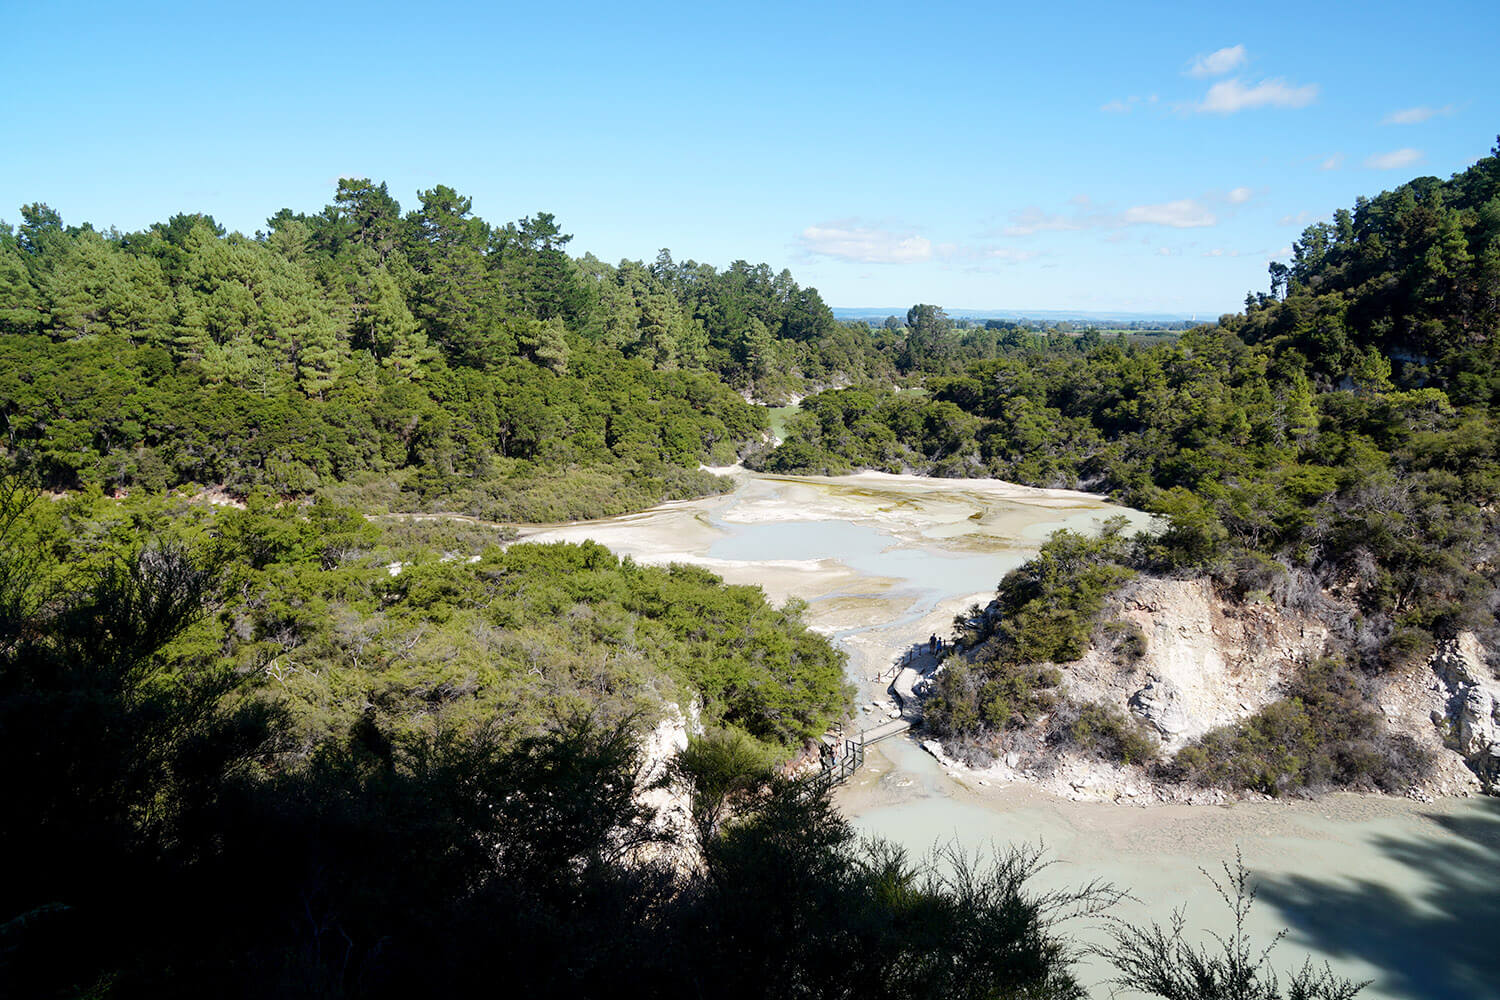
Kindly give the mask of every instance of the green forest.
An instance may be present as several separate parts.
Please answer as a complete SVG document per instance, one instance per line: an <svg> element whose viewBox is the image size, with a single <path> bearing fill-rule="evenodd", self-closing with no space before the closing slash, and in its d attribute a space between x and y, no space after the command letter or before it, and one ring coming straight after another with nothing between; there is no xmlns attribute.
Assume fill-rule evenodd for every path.
<svg viewBox="0 0 1500 1000"><path fill-rule="evenodd" d="M928 704L928 726L955 746L986 753L1044 714L1056 743L1151 766L1160 778L1282 794L1333 786L1400 788L1423 763L1412 748L1386 736L1366 697L1372 681L1465 629L1500 637L1495 505L1500 487L1500 147L1450 181L1422 177L1309 228L1242 312L1168 338L953 321L931 303L878 326L838 322L817 291L763 265L578 258L550 213L494 226L441 184L404 212L383 184L347 178L318 213L279 212L249 237L191 212L132 234L69 224L40 202L0 229L0 543L0 751L8 762L0 843L12 871L0 884L0 991L29 996L385 996L506 990L572 996L618 994L620 982L694 996L1082 997L1064 918L1101 910L1119 891L1033 892L1034 853L919 859L859 838L826 799L781 778L776 768L852 709L840 653L787 606L692 567L642 567L597 545L517 545L497 522L551 522L621 513L729 488L710 468L740 462L771 472L911 471L1093 489L1160 516L1156 534L1057 535L999 585L993 608L959 623L968 655L952 658ZM1224 595L1315 615L1334 631L1334 655L1306 665L1285 699L1165 760L1133 718L1061 696L1059 667L1096 641L1129 658L1140 638L1101 617L1109 595L1137 574L1211 578ZM691 844L637 799L642 737L671 703L696 706L704 726L671 775L694 794ZM1160 928L1119 929L1110 958L1124 984L1165 996L1228 996L1228 967L1207 959L1195 993L1170 992L1181 943ZM1286 996L1350 997L1359 987L1305 968ZM766 406L806 396L777 445Z"/></svg>
<svg viewBox="0 0 1500 1000"><path fill-rule="evenodd" d="M367 509L446 509L499 520L553 521L619 513L722 488L699 464L730 464L767 430L765 410L745 403L741 391L775 401L810 384L889 376L889 352L836 321L815 290L800 288L788 273L737 261L724 271L661 254L651 265L568 257L569 238L546 212L498 227L473 216L469 199L442 185L420 194L420 207L404 214L383 185L345 180L331 205L313 216L282 210L254 237L226 233L211 217L185 214L136 234L69 226L45 204L24 206L19 227L0 227L0 394L8 458L47 489L159 490L195 486L302 498L329 489Z"/></svg>

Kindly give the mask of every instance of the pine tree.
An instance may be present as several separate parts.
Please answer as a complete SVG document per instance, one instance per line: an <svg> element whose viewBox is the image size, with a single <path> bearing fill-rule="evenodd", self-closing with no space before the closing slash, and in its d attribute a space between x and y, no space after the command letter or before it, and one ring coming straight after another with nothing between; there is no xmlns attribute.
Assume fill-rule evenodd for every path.
<svg viewBox="0 0 1500 1000"><path fill-rule="evenodd" d="M560 318L553 318L545 321L526 319L520 320L517 340L522 352L535 363L560 373L566 372L569 354L565 328Z"/></svg>
<svg viewBox="0 0 1500 1000"><path fill-rule="evenodd" d="M471 200L441 184L432 190L420 192L421 209L406 216L404 244L408 258L416 273L412 311L428 333L457 363L481 367L513 352L513 347L500 334L496 322L494 297L484 257L489 228L471 214Z"/></svg>
<svg viewBox="0 0 1500 1000"><path fill-rule="evenodd" d="M0 332L13 333L31 333L49 319L42 298L32 279L24 256L18 248L8 241L0 243Z"/></svg>
<svg viewBox="0 0 1500 1000"><path fill-rule="evenodd" d="M360 248L372 252L378 261L385 262L396 249L399 243L401 222L399 203L389 195L386 183L375 185L367 178L354 179L344 178L339 180L337 192L334 200L337 214L348 226L350 240Z"/></svg>
<svg viewBox="0 0 1500 1000"><path fill-rule="evenodd" d="M75 236L63 238L62 247L44 278L43 293L47 301L53 333L66 338L102 333L108 329L107 314L108 296L123 283L123 275L112 249L100 235L90 230L84 230Z"/></svg>
<svg viewBox="0 0 1500 1000"><path fill-rule="evenodd" d="M105 307L107 323L113 331L128 336L134 343L153 346L168 346L172 341L172 295L164 274L158 262L150 257L118 254L116 272L118 280L107 292Z"/></svg>

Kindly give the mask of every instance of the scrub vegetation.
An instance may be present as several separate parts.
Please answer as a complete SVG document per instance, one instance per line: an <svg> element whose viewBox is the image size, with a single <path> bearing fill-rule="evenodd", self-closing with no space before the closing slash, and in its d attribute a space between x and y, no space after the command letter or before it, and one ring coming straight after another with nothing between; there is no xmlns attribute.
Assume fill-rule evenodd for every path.
<svg viewBox="0 0 1500 1000"><path fill-rule="evenodd" d="M712 573L689 566L651 567L620 559L597 543L496 546L493 535L451 522L368 521L355 510L321 500L303 508L253 493L245 509L209 508L177 498L135 495L121 502L83 493L58 501L36 500L12 529L26 549L47 554L36 566L58 593L76 592L94 576L158 551L174 552L213 572L212 614L203 615L174 642L264 687L289 714L301 753L364 719L410 733L435 718L466 727L502 723L512 733L538 732L552 719L580 713L610 720L654 714L664 701L700 701L705 723L742 732L783 757L844 715L849 698L840 655L826 639L803 628L796 603L774 609L756 587L723 585Z"/></svg>

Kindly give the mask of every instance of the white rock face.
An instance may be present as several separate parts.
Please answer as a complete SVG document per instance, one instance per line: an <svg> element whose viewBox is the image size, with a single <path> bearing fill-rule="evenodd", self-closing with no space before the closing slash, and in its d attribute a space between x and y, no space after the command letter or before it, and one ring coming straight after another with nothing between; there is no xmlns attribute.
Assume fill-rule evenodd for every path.
<svg viewBox="0 0 1500 1000"><path fill-rule="evenodd" d="M1132 664L1109 648L1092 647L1080 660L1058 665L1068 696L1130 710L1160 733L1163 754L1172 754L1200 734L1247 717L1285 694L1285 686L1302 663L1326 653L1329 633L1320 622L1261 605L1228 605L1216 598L1207 580L1170 580L1139 577L1111 599L1100 620L1133 623L1146 638L1144 654ZM1467 633L1439 647L1429 663L1420 661L1384 676L1372 696L1390 732L1409 737L1432 758L1433 769L1422 785L1406 793L1418 799L1480 792L1483 779L1500 783L1500 685L1487 666L1476 636ZM1031 781L1065 798L1140 803L1171 801L1213 805L1226 800L1223 792L1154 784L1142 768L1057 756L1049 747L1008 745L1000 759L984 772L986 778Z"/></svg>
<svg viewBox="0 0 1500 1000"><path fill-rule="evenodd" d="M1131 709L1155 727L1162 736L1169 740L1188 730L1193 724L1184 706L1181 690L1171 681L1154 675L1148 675L1148 684L1133 695L1129 702Z"/></svg>
<svg viewBox="0 0 1500 1000"><path fill-rule="evenodd" d="M686 717L677 703L667 703L664 716L643 742L643 757L636 795L637 801L656 810L656 829L672 837L685 846L693 844L693 825L691 821L691 799L685 789L662 783L669 772L672 759L688 746L689 730L702 731L697 703L690 704Z"/></svg>
<svg viewBox="0 0 1500 1000"><path fill-rule="evenodd" d="M1282 685L1303 659L1319 656L1326 646L1327 630L1311 620L1290 618L1271 609L1256 606L1225 608L1207 581L1142 578L1127 586L1103 618L1134 624L1146 637L1145 653L1135 664L1122 663L1113 650L1093 648L1080 660L1063 666L1064 684L1074 697L1127 707L1150 723L1160 734L1165 752L1171 753L1203 733L1245 717L1280 696Z"/></svg>
<svg viewBox="0 0 1500 1000"><path fill-rule="evenodd" d="M1458 735L1462 752L1469 756L1489 754L1499 739L1495 716L1496 703L1494 696L1482 687L1474 686L1466 690L1463 703L1458 714Z"/></svg>
<svg viewBox="0 0 1500 1000"><path fill-rule="evenodd" d="M1438 693L1446 696L1445 717L1437 721L1447 724L1456 738L1459 750L1474 766L1487 766L1490 758L1500 758L1500 684L1484 664L1483 652L1474 633L1464 632L1455 640L1441 643L1428 664L1442 686Z"/></svg>

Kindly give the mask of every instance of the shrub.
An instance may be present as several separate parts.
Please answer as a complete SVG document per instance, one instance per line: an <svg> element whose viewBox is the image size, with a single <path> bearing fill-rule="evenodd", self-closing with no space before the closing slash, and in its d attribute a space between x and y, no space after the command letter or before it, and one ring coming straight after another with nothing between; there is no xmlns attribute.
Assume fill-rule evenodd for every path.
<svg viewBox="0 0 1500 1000"><path fill-rule="evenodd" d="M1065 530L1054 533L1032 560L1007 574L997 590L1001 641L996 650L996 658L1011 663L1075 660L1083 654L1106 597L1135 574L1123 564L1126 544L1123 537L1124 519L1111 519L1097 537L1091 538Z"/></svg>
<svg viewBox="0 0 1500 1000"><path fill-rule="evenodd" d="M1055 745L1070 746L1099 759L1131 764L1147 763L1155 760L1159 753L1157 740L1147 725L1116 707L1097 702L1078 703L1068 702L1054 714L1050 724L1049 741Z"/></svg>
<svg viewBox="0 0 1500 1000"><path fill-rule="evenodd" d="M938 677L932 693L924 705L924 720L928 729L940 737L977 736L1026 725L1054 706L1056 699L1055 690L1062 678L1055 668L1024 664L986 664L982 670L964 659L950 658L948 665Z"/></svg>
<svg viewBox="0 0 1500 1000"><path fill-rule="evenodd" d="M1100 632L1104 643L1109 645L1113 652L1128 663L1133 664L1141 659L1146 653L1148 646L1147 638L1138 624L1123 620L1114 620L1105 624Z"/></svg>
<svg viewBox="0 0 1500 1000"><path fill-rule="evenodd" d="M1412 741L1385 732L1380 718L1368 708L1364 678L1340 660L1323 659L1306 664L1289 686L1286 696L1238 723L1209 732L1180 751L1162 774L1199 785L1253 790L1275 795L1334 786L1402 791L1420 778L1430 764L1429 755Z"/></svg>
<svg viewBox="0 0 1500 1000"><path fill-rule="evenodd" d="M1276 935L1268 946L1253 945L1245 928L1255 896L1248 871L1238 857L1234 868L1224 864L1225 883L1204 872L1231 911L1234 929L1226 936L1215 935L1217 948L1196 947L1184 940L1185 918L1181 911L1175 912L1168 928L1154 923L1145 928L1109 917L1111 944L1093 948L1092 953L1107 960L1117 970L1111 985L1169 1000L1349 1000L1369 985L1335 976L1327 964L1317 970L1308 959L1287 981L1285 992L1269 962L1270 952L1287 932Z"/></svg>

